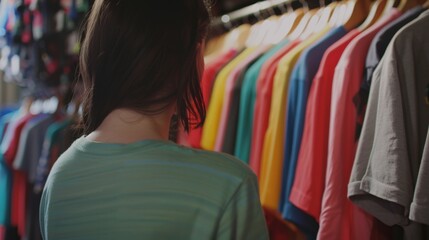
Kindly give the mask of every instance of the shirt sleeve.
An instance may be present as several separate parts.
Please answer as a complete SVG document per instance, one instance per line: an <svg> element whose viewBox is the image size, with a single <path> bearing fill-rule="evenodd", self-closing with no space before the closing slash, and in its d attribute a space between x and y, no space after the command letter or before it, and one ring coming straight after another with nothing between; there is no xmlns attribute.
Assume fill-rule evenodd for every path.
<svg viewBox="0 0 429 240"><path fill-rule="evenodd" d="M404 115L404 100L402 96L399 75L397 68L398 64L392 48L382 62L381 67L374 76L374 85L380 84L376 93L372 90L371 94L375 93L378 98L370 97L367 115L365 119L361 141L358 148L358 152L353 171L359 169L361 177L356 178L361 181L354 181L353 174L349 191L349 196L353 202L383 222L388 225L407 225L406 208L409 207L413 189L407 139ZM358 188L363 192L354 191L352 186ZM373 116L373 121L369 121L368 116ZM374 139L367 139L371 134ZM368 142L361 142L366 139Z"/></svg>
<svg viewBox="0 0 429 240"><path fill-rule="evenodd" d="M266 223L260 203L256 178L255 176L249 176L240 186L226 206L220 220L218 229L216 239L232 239L236 240L269 239Z"/></svg>
<svg viewBox="0 0 429 240"><path fill-rule="evenodd" d="M427 183L429 179L429 131L427 137L427 138L422 159L419 172L418 178L413 201L411 205L410 215L410 219L414 221L429 225L429 188L427 187Z"/></svg>
<svg viewBox="0 0 429 240"><path fill-rule="evenodd" d="M378 89L371 89L367 113L355 163L354 170L359 170L353 175L349 189L349 197L357 205L387 225L400 225L407 226L411 223L408 218L413 197L421 160L421 155L428 127L427 122L429 118L429 109L424 102L424 90L427 83L428 70L427 66L429 62L427 40L419 35L423 28L427 29L427 21L418 20L401 30L392 41L374 75L373 83ZM418 239L416 236L409 239ZM422 49L416 52L415 49Z"/></svg>

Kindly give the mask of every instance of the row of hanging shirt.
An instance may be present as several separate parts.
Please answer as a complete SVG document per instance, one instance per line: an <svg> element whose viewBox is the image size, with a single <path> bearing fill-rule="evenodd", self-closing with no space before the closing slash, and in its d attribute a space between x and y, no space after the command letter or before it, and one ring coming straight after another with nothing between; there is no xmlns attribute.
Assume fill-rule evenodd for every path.
<svg viewBox="0 0 429 240"><path fill-rule="evenodd" d="M46 100L33 100L29 98L25 99L20 107L5 107L0 109L0 236L0 240L10 240L23 239L36 240L41 238L39 223L39 206L42 190L51 167L61 153L67 149L76 137L71 125L75 122L78 111L74 111L73 104L69 105L70 114L64 114L60 109L61 104L55 96Z"/></svg>
<svg viewBox="0 0 429 240"><path fill-rule="evenodd" d="M429 231L416 222L428 224L429 194L420 184L428 178L427 171L421 162L428 125L429 109L424 97L429 74L429 12L425 10L428 3L403 0L397 5L391 0L366 1L353 0L342 3L334 2L325 7L305 12L299 9L279 17L273 17L252 26L243 25L207 44L206 66L201 85L208 110L203 128L193 130L181 139L181 143L200 148L233 154L251 167L259 178L261 201L264 208L279 211L284 219L294 224L309 239L391 239L393 235L409 239L429 239ZM393 232L383 224L405 226ZM300 234L290 230L296 238Z"/></svg>

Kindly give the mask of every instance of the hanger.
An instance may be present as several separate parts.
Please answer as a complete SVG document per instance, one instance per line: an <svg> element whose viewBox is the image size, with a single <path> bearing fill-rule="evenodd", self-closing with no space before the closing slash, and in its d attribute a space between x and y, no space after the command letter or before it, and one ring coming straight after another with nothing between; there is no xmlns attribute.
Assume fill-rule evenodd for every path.
<svg viewBox="0 0 429 240"><path fill-rule="evenodd" d="M43 112L43 102L39 99L33 101L28 109L27 113L32 113L30 114L36 115L42 112Z"/></svg>
<svg viewBox="0 0 429 240"><path fill-rule="evenodd" d="M281 21L281 17L276 16L272 16L265 21L267 21L269 22L267 31L264 38L263 43L266 44L270 45L278 43L275 38L278 33L278 32L280 29Z"/></svg>
<svg viewBox="0 0 429 240"><path fill-rule="evenodd" d="M227 35L227 33L225 33L219 36L215 37L214 37L207 41L206 41L205 45L204 54L206 56L208 56L219 51L219 50L223 44Z"/></svg>
<svg viewBox="0 0 429 240"><path fill-rule="evenodd" d="M288 20L291 23L290 30L289 30L287 35L290 35L296 29L303 17L305 13L305 10L301 8L293 11L292 11Z"/></svg>
<svg viewBox="0 0 429 240"><path fill-rule="evenodd" d="M277 43L284 39L289 35L296 29L304 15L304 10L300 8L294 11L292 10L285 14L280 17L278 27L272 37L272 41L273 43Z"/></svg>
<svg viewBox="0 0 429 240"><path fill-rule="evenodd" d="M346 3L348 2L343 2L338 6L336 7L340 10L338 10L340 13L338 19L338 25L343 25L348 19L350 14L348 14L348 8L351 6Z"/></svg>
<svg viewBox="0 0 429 240"><path fill-rule="evenodd" d="M338 26L342 25L344 16L344 12L346 12L346 4L344 4L341 2L333 2L329 5L334 4L336 4L331 7L333 7L333 11L329 20L328 24L331 26Z"/></svg>
<svg viewBox="0 0 429 240"><path fill-rule="evenodd" d="M243 24L231 31L230 31L226 37L224 44L222 47L223 51L232 49L236 49L240 50L244 48L247 38L248 38L251 31L252 25L245 23L247 24Z"/></svg>
<svg viewBox="0 0 429 240"><path fill-rule="evenodd" d="M301 8L294 11L290 1L286 1L285 5L279 5L280 10L282 15L278 18L277 18L275 26L267 34L266 43L271 44L277 44L288 36L298 25L304 14L304 10ZM275 14L272 10L273 16Z"/></svg>
<svg viewBox="0 0 429 240"><path fill-rule="evenodd" d="M396 7L399 11L403 13L419 5L421 5L425 2L417 0L400 0L397 2L395 2L394 7Z"/></svg>
<svg viewBox="0 0 429 240"><path fill-rule="evenodd" d="M347 5L347 11L345 14L345 21L343 25L348 31L352 30L353 29L363 22L367 17L369 12L371 1L372 0L348 0Z"/></svg>
<svg viewBox="0 0 429 240"><path fill-rule="evenodd" d="M305 39L311 36L312 33L314 33L317 27L318 23L320 19L320 15L321 15L320 9L318 10L316 10L315 14L312 16L304 30L299 37L301 39Z"/></svg>
<svg viewBox="0 0 429 240"><path fill-rule="evenodd" d="M304 31L301 35L300 37L301 39L305 39L312 35L314 33L318 32L322 30L326 27L329 26L329 20L332 14L334 6L336 5L336 3L325 6L325 2L323 0L319 0L319 6L323 6L317 10L316 14L315 14L307 25Z"/></svg>
<svg viewBox="0 0 429 240"><path fill-rule="evenodd" d="M272 42L274 43L278 43L285 38L294 31L299 24L301 20L304 15L305 10L302 8L297 9L294 11L291 4L291 1L287 1L284 5L286 6L282 5L279 6L282 12L282 16L280 17L279 22L278 28L272 37Z"/></svg>
<svg viewBox="0 0 429 240"><path fill-rule="evenodd" d="M387 0L386 4L384 8L384 10L382 14L382 16L388 15L392 10L394 7L395 9L395 4L396 0ZM418 1L416 0L411 0L412 1ZM409 0L405 0L405 1L409 1ZM417 6L417 5L418 4L414 5Z"/></svg>
<svg viewBox="0 0 429 240"><path fill-rule="evenodd" d="M33 96L29 96L29 97L24 98L23 102L20 108L20 111L25 114L27 114L31 112L32 105L34 104L35 100Z"/></svg>
<svg viewBox="0 0 429 240"><path fill-rule="evenodd" d="M224 43L227 33L225 33L221 35L220 36L214 37L206 41L204 45L204 60L205 64L208 64L209 63L217 57L220 53L222 49L222 46Z"/></svg>
<svg viewBox="0 0 429 240"><path fill-rule="evenodd" d="M300 3L302 3L303 7L304 14L299 22L295 28L288 36L291 40L298 39L302 33L303 33L310 21L313 15L315 15L317 11L317 9L315 9L309 10L308 4L303 0L300 0Z"/></svg>
<svg viewBox="0 0 429 240"><path fill-rule="evenodd" d="M251 31L248 37L245 42L245 46L249 48L250 47L254 47L258 46L262 44L270 27L269 25L273 23L269 21L271 20L265 19L264 21L264 17L262 15L261 7L259 10L254 13L254 16L258 19L257 23L251 26Z"/></svg>
<svg viewBox="0 0 429 240"><path fill-rule="evenodd" d="M279 27L280 21L280 17L276 15L276 14L272 8L267 8L269 17L265 20L264 20L262 24L265 30L263 33L261 30L261 36L262 40L261 40L260 44L265 45L273 45L274 43L272 39Z"/></svg>
<svg viewBox="0 0 429 240"><path fill-rule="evenodd" d="M324 13L325 12L325 8L321 7L323 8L318 8L315 13L311 18L304 30L298 38L305 39L311 36L313 33L318 31L320 26L323 24L322 16L323 17L327 18L326 17ZM319 22L322 22L322 24L320 25L319 26Z"/></svg>
<svg viewBox="0 0 429 240"><path fill-rule="evenodd" d="M332 16L334 12L334 10L337 4L336 2L333 2L326 6L325 7L325 2L322 0L320 0L320 6L322 6L320 19L316 27L314 32L317 32L321 30L327 26L333 26L331 25L330 24L330 19Z"/></svg>
<svg viewBox="0 0 429 240"><path fill-rule="evenodd" d="M221 53L234 49L240 50L244 48L246 41L249 36L251 29L251 24L243 24L238 27L230 31L222 36L213 43L209 43L206 47L207 48L209 47L215 50L210 51L206 51L210 53L205 55L205 61L208 62L215 58Z"/></svg>
<svg viewBox="0 0 429 240"><path fill-rule="evenodd" d="M375 23L385 11L387 2L387 0L376 0L371 6L369 13L366 19L365 20L358 28L362 31L366 29Z"/></svg>

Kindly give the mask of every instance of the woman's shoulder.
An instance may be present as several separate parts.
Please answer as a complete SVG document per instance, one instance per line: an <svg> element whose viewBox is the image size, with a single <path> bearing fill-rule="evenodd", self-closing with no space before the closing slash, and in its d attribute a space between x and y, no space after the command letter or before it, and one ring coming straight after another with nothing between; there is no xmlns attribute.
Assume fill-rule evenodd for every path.
<svg viewBox="0 0 429 240"><path fill-rule="evenodd" d="M246 164L235 157L228 154L191 148L168 141L154 140L143 141L138 143L121 145L115 144L96 143L88 141L82 137L74 142L72 146L62 155L56 165L60 168L66 167L70 169L70 165L74 165L73 169L82 168L78 166L86 165L106 167L112 164L119 168L133 167L137 169L146 167L149 165L158 167L162 170L159 166L182 169L191 169L195 172L203 172L243 179L250 177L255 177L253 172Z"/></svg>
<svg viewBox="0 0 429 240"><path fill-rule="evenodd" d="M231 174L240 177L245 178L249 177L254 177L254 173L244 162L233 156L229 154L225 153L192 148L177 144L173 144L169 147L171 152L179 158L178 160L193 164L205 166L209 168L223 172L225 174Z"/></svg>

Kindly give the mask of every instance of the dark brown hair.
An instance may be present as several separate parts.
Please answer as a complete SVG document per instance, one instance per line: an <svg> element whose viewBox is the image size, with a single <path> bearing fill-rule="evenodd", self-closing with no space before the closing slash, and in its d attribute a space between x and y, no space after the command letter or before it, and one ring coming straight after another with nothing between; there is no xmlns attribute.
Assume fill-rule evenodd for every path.
<svg viewBox="0 0 429 240"><path fill-rule="evenodd" d="M192 125L200 125L205 117L205 110L199 82L201 75L198 71L200 62L198 60L209 21L209 15L206 5L203 0L102 0L95 0L92 10L86 23L80 56L80 76L83 80L85 90L83 102L83 119L84 134L88 134L96 129L110 112L118 108L127 108L146 114L155 114L161 112L174 103L177 107L177 117L187 132ZM199 118L201 122L195 122Z"/></svg>

